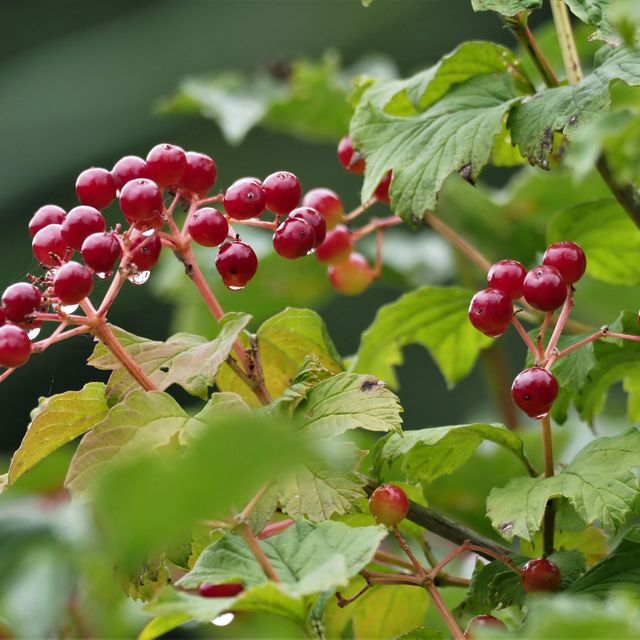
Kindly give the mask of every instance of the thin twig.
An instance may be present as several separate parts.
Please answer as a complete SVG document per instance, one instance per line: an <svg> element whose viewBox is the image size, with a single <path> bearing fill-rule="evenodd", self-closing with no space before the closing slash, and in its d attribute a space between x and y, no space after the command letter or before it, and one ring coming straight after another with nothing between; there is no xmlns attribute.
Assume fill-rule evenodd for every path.
<svg viewBox="0 0 640 640"><path fill-rule="evenodd" d="M244 523L240 525L240 532L247 545L269 579L279 584L280 579L261 546L248 525Z"/></svg>
<svg viewBox="0 0 640 640"><path fill-rule="evenodd" d="M356 208L352 211L344 216L343 221L347 222L353 220L359 216L372 206L379 200L374 196L371 198L362 205Z"/></svg>

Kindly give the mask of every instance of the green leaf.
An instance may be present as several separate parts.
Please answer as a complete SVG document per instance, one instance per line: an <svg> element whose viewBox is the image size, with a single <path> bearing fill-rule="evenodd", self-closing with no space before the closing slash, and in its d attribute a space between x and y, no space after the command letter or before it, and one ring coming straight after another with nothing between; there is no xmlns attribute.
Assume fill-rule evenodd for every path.
<svg viewBox="0 0 640 640"><path fill-rule="evenodd" d="M71 391L42 400L19 447L12 457L4 488L11 485L23 474L27 472L51 453L92 428L107 415L108 409L105 394L105 385L101 383L89 383L79 391Z"/></svg>
<svg viewBox="0 0 640 640"><path fill-rule="evenodd" d="M298 519L296 523L275 537L258 542L280 579L282 591L295 598L347 585L350 579L370 562L379 544L386 535L386 528L379 526L354 528L338 522L326 521L316 525ZM247 588L266 583L267 579L261 567L240 536L233 534L228 534L218 542L209 546L198 559L193 569L178 581L177 585L187 589L197 588L202 583L217 583L227 581L241 581Z"/></svg>
<svg viewBox="0 0 640 640"><path fill-rule="evenodd" d="M400 459L403 471L411 481L428 483L440 476L451 473L467 461L483 440L491 441L510 451L527 466L530 466L523 450L523 444L518 436L501 425L476 423L464 425L459 425L408 431L400 435L393 434L381 442L376 452L377 463L386 462L390 465Z"/></svg>
<svg viewBox="0 0 640 640"><path fill-rule="evenodd" d="M622 41L609 22L606 11L612 0L563 0L574 15L587 24L597 27L597 31L589 37L590 40L597 39L602 40L613 46L619 46Z"/></svg>
<svg viewBox="0 0 640 640"><path fill-rule="evenodd" d="M137 640L154 640L162 636L191 619L190 615L178 613L170 613L153 619L145 626L138 636Z"/></svg>
<svg viewBox="0 0 640 640"><path fill-rule="evenodd" d="M115 329L115 335L127 352L150 378L159 390L164 390L176 383L189 393L202 399L208 399L208 388L213 385L219 368L229 355L235 342L250 320L248 315L236 313L228 313L220 320L218 336L211 342L202 337L181 333L174 335L165 342L151 341L134 335L119 329ZM108 396L122 397L138 386L136 382L121 364L100 342L90 359L89 364L99 369L113 371L107 386Z"/></svg>
<svg viewBox="0 0 640 640"><path fill-rule="evenodd" d="M531 11L540 8L542 4L542 0L472 0L472 6L475 11L494 11L506 16L512 16L524 11Z"/></svg>
<svg viewBox="0 0 640 640"><path fill-rule="evenodd" d="M493 341L473 328L468 319L468 307L472 293L465 289L451 287L447 288L424 287L404 295L396 301L380 308L371 326L362 334L360 347L350 366L350 370L374 375L385 381L394 388L399 386L393 368L403 363L402 349L409 344L417 343L427 348L439 367L447 383L450 387L469 374L481 350L489 346Z"/></svg>

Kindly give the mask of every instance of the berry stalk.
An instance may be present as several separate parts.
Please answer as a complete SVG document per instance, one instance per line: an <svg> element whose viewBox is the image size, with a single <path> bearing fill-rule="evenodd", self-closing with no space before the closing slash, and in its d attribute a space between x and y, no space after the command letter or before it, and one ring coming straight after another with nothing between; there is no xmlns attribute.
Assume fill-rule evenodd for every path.
<svg viewBox="0 0 640 640"><path fill-rule="evenodd" d="M240 527L240 532L247 545L262 568L266 576L274 582L279 583L280 580L277 574L252 531L250 527L244 522Z"/></svg>
<svg viewBox="0 0 640 640"><path fill-rule="evenodd" d="M542 435L544 458L544 471L545 479L554 476L553 446L550 416L548 414L541 418L540 423ZM555 514L556 512L554 500L550 500L546 505L543 522L543 547L545 555L551 555L554 550Z"/></svg>

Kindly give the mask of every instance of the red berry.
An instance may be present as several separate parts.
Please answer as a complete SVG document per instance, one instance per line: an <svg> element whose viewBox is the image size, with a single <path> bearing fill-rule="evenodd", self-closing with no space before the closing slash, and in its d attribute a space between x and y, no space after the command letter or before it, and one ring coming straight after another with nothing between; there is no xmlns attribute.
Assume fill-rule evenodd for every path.
<svg viewBox="0 0 640 640"><path fill-rule="evenodd" d="M514 379L511 390L513 400L519 408L532 418L538 419L547 415L558 394L558 383L553 375L545 369L540 367L532 367L523 371Z"/></svg>
<svg viewBox="0 0 640 640"><path fill-rule="evenodd" d="M311 207L300 207L293 210L289 215L290 218L298 218L306 221L313 229L315 237L314 247L316 247L323 242L326 236L326 224L324 219L320 213Z"/></svg>
<svg viewBox="0 0 640 640"><path fill-rule="evenodd" d="M111 171L116 187L119 191L129 181L141 178L147 178L148 174L146 161L138 156L130 155L124 157L117 161Z"/></svg>
<svg viewBox="0 0 640 640"><path fill-rule="evenodd" d="M472 640L474 637L473 633L483 628L488 634L493 630L498 630L507 631L507 626L499 619L491 615L478 615L471 619L468 624L464 633L465 637Z"/></svg>
<svg viewBox="0 0 640 640"><path fill-rule="evenodd" d="M315 255L319 261L332 264L338 264L347 260L354 248L354 244L351 232L345 225L339 225L334 229L328 232L324 241L317 247Z"/></svg>
<svg viewBox="0 0 640 640"><path fill-rule="evenodd" d="M584 252L578 244L568 241L561 241L553 244L548 247L543 257L543 264L553 267L558 270L568 285L575 283L581 278L586 269L586 257Z"/></svg>
<svg viewBox="0 0 640 640"><path fill-rule="evenodd" d="M254 178L243 178L236 181L225 191L223 203L226 211L232 219L243 220L258 217L264 212L266 205L266 200L265 193L260 182Z"/></svg>
<svg viewBox="0 0 640 640"><path fill-rule="evenodd" d="M525 591L529 593L542 592L552 592L556 591L560 588L562 580L561 574L557 566L552 562L545 558L531 560L524 565L522 575L522 580Z"/></svg>
<svg viewBox="0 0 640 640"><path fill-rule="evenodd" d="M54 292L59 301L64 305L74 305L80 302L90 294L93 287L93 277L91 272L84 266L76 262L68 262L59 269L56 274L53 281Z"/></svg>
<svg viewBox="0 0 640 640"><path fill-rule="evenodd" d="M162 248L162 243L160 238L156 233L150 236L141 235L134 239L130 248L131 253L130 262L141 271L148 271L158 262Z"/></svg>
<svg viewBox="0 0 640 640"><path fill-rule="evenodd" d="M145 222L161 216L163 209L163 202L162 193L159 187L154 181L144 178L130 181L124 185L120 192L120 196L119 200L121 209L128 220L136 222Z"/></svg>
<svg viewBox="0 0 640 640"><path fill-rule="evenodd" d="M392 172L390 171L385 174L385 175L381 181L376 188L374 194L378 200L387 204L391 203L390 202L389 195L390 184L391 186Z"/></svg>
<svg viewBox="0 0 640 640"><path fill-rule="evenodd" d="M44 205L37 210L32 217L29 223L29 233L32 239L39 230L51 224L61 224L65 217L66 213L64 209L56 205Z"/></svg>
<svg viewBox="0 0 640 640"><path fill-rule="evenodd" d="M468 312L469 319L474 327L485 334L491 337L496 337L504 333L512 321L513 315L513 308L511 298L505 293L499 289L487 288L476 293L471 300Z"/></svg>
<svg viewBox="0 0 640 640"><path fill-rule="evenodd" d="M98 210L90 206L81 206L71 209L65 218L62 224L62 235L68 246L76 250L81 250L84 240L93 233L98 233L103 232L106 228L106 223L104 217Z"/></svg>
<svg viewBox="0 0 640 640"><path fill-rule="evenodd" d="M227 238L229 231L229 226L227 220L221 212L214 208L207 207L195 211L191 216L188 223L188 231L192 239L197 243L206 247L214 247L220 245Z"/></svg>
<svg viewBox="0 0 640 640"><path fill-rule="evenodd" d="M180 180L180 186L190 192L199 195L205 194L215 184L217 177L217 166L213 159L207 155L198 152L190 151L185 154L187 163L186 168Z"/></svg>
<svg viewBox="0 0 640 640"><path fill-rule="evenodd" d="M31 354L32 347L31 342L26 332L22 329L14 325L5 325L0 328L0 365L8 368L19 367L27 362Z"/></svg>
<svg viewBox="0 0 640 640"><path fill-rule="evenodd" d="M54 267L59 265L66 260L68 245L64 239L62 233L62 226L59 224L50 224L37 232L34 237L32 243L33 252L40 263L48 267Z"/></svg>
<svg viewBox="0 0 640 640"><path fill-rule="evenodd" d="M393 527L403 520L406 516L409 510L409 501L404 491L398 486L391 484L385 484L376 488L371 495L369 499L369 508L376 521L388 527Z"/></svg>
<svg viewBox="0 0 640 640"><path fill-rule="evenodd" d="M253 249L246 243L239 241L231 241L224 244L220 247L215 261L215 265L217 270L221 276L225 286L233 290L241 290L251 280L257 271L258 261Z"/></svg>
<svg viewBox="0 0 640 640"><path fill-rule="evenodd" d="M292 173L285 171L279 171L268 176L263 182L262 187L265 194L266 208L278 215L287 215L298 205L301 195L301 185L297 177Z"/></svg>
<svg viewBox="0 0 640 640"><path fill-rule="evenodd" d="M358 253L352 252L346 260L338 264L333 264L328 267L328 275L330 282L335 290L344 295L358 295L367 289L373 280L375 276L365 257Z"/></svg>
<svg viewBox="0 0 640 640"><path fill-rule="evenodd" d="M305 220L298 218L288 218L275 230L273 238L273 245L277 253L283 257L289 259L296 259L307 255L313 248L315 244L315 234L310 224Z"/></svg>
<svg viewBox="0 0 640 640"><path fill-rule="evenodd" d="M316 188L308 192L304 197L302 201L302 206L310 207L318 211L324 217L327 230L335 228L344 218L344 209L343 204L339 196L332 190L325 188Z"/></svg>
<svg viewBox="0 0 640 640"><path fill-rule="evenodd" d="M2 302L7 319L16 323L24 322L27 316L33 314L42 302L42 295L39 289L30 283L22 282L9 285L2 295Z"/></svg>
<svg viewBox="0 0 640 640"><path fill-rule="evenodd" d="M83 244L82 249L82 257L86 265L95 272L99 274L110 274L122 254L122 249L120 243L114 233L104 232L90 235Z"/></svg>
<svg viewBox="0 0 640 640"><path fill-rule="evenodd" d="M492 265L487 276L487 280L490 288L498 289L507 295L512 299L517 299L523 296L523 291L524 281L526 274L526 270L520 262L513 260L502 260Z"/></svg>
<svg viewBox="0 0 640 640"><path fill-rule="evenodd" d="M187 168L187 160L186 155L183 149L177 146L165 143L153 147L149 152L146 159L149 177L161 187L171 187L179 184L181 179Z"/></svg>
<svg viewBox="0 0 640 640"><path fill-rule="evenodd" d="M6 322L6 315L4 309L3 310L0 306L0 326L3 326Z"/></svg>
<svg viewBox="0 0 640 640"><path fill-rule="evenodd" d="M526 301L533 307L542 311L553 311L563 304L567 295L567 285L559 271L553 267L546 265L541 265L528 272L525 278L523 288L523 294Z"/></svg>
<svg viewBox="0 0 640 640"><path fill-rule="evenodd" d="M76 182L76 191L78 199L82 204L100 209L107 207L113 201L116 196L116 187L115 182L110 172L105 169L99 168L91 168L82 172L79 176Z"/></svg>
<svg viewBox="0 0 640 640"><path fill-rule="evenodd" d="M202 583L198 589L199 593L202 597L211 598L229 598L234 597L244 591L243 585L239 583L226 583L216 584Z"/></svg>
<svg viewBox="0 0 640 640"><path fill-rule="evenodd" d="M365 161L362 155L354 149L352 142L349 136L345 136L340 141L337 148L338 158L345 169L350 172L356 174L362 174L365 170Z"/></svg>

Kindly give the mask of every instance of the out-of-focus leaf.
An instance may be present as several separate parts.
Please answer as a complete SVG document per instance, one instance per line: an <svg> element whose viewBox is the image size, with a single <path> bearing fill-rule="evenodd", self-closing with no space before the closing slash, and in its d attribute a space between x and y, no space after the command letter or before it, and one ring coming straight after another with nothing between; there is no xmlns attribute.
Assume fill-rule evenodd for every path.
<svg viewBox="0 0 640 640"><path fill-rule="evenodd" d="M475 11L494 11L506 16L513 16L518 13L526 11L531 11L540 8L542 4L542 0L472 0L472 6Z"/></svg>

